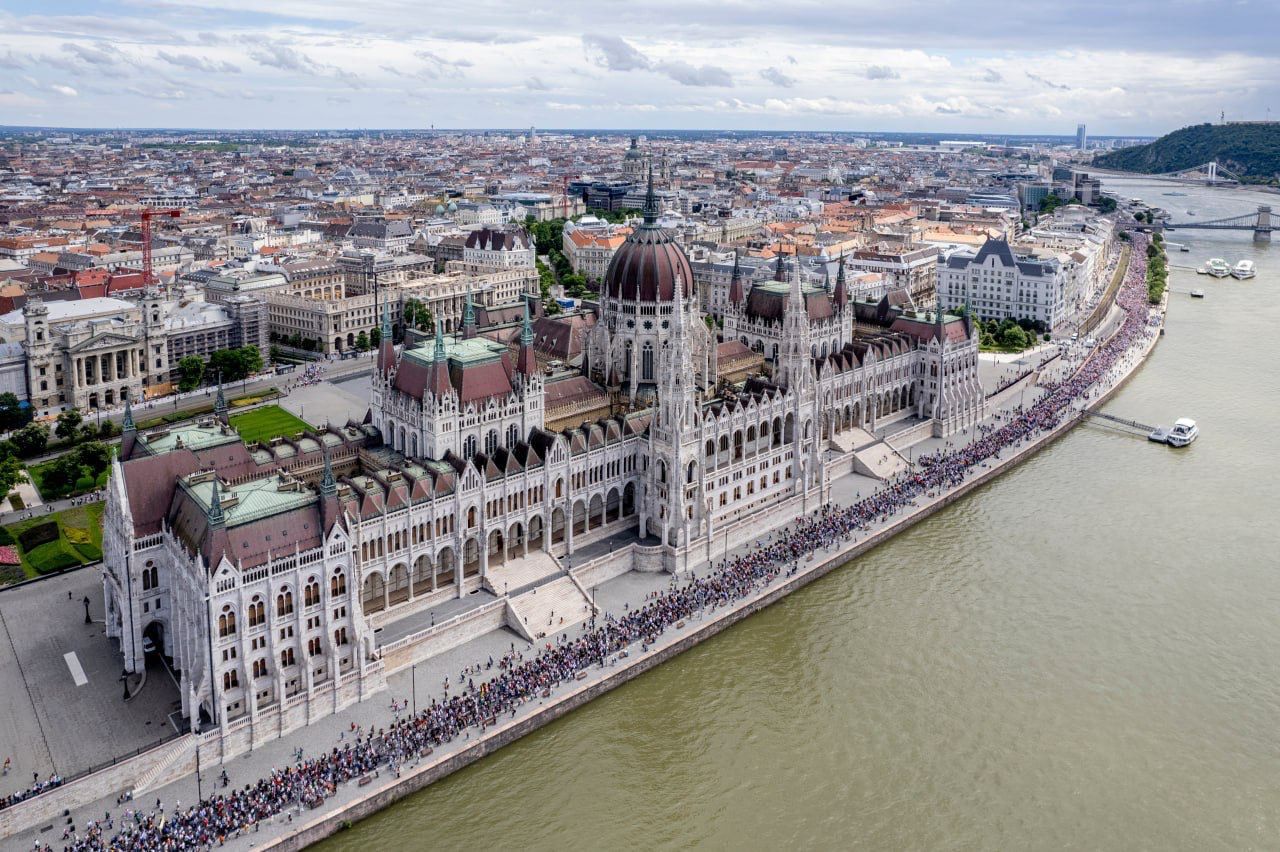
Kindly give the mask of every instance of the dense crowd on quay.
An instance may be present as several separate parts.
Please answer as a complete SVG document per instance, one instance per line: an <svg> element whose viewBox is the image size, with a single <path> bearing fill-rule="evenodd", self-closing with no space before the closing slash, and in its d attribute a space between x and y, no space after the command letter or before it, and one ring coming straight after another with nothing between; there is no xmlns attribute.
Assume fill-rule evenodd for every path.
<svg viewBox="0 0 1280 852"><path fill-rule="evenodd" d="M1035 403L1011 411L970 442L922 457L915 468L895 478L871 495L848 506L827 505L747 550L648 598L641 606L594 621L576 638L563 637L530 657L513 649L505 658L469 669L462 691L378 730L358 731L327 753L275 771L258 782L166 815L160 801L152 811L126 810L119 817L90 821L79 834L68 828L67 850L142 850L210 847L257 827L261 821L323 803L343 783L384 769L398 775L403 765L422 759L433 748L491 727L503 714L514 716L519 706L550 696L550 689L578 678L591 667L610 665L637 643L646 648L667 631L691 619L748 598L782 575L792 575L816 551L845 543L916 502L956 486L1001 454L1056 428L1099 391L1099 383L1122 364L1155 329L1150 321L1145 282L1145 236L1134 234L1135 245L1117 299L1124 318L1116 334L1098 347L1068 379L1043 385L1045 391ZM497 669L498 674L477 684L474 676ZM37 842L36 849L52 848Z"/></svg>

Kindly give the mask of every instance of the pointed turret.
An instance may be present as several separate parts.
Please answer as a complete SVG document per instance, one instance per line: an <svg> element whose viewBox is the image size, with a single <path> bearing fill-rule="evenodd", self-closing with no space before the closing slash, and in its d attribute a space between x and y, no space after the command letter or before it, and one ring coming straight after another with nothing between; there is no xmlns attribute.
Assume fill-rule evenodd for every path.
<svg viewBox="0 0 1280 852"><path fill-rule="evenodd" d="M642 212L644 225L650 227L656 227L656 223L659 211L653 184L653 170L651 164L648 170L647 188Z"/></svg>
<svg viewBox="0 0 1280 852"><path fill-rule="evenodd" d="M786 280L785 275L785 268L784 263L785 257L780 244L778 251L775 268L775 275L774 280L777 282L783 282Z"/></svg>
<svg viewBox="0 0 1280 852"><path fill-rule="evenodd" d="M323 449L323 459L324 465L323 474L320 484L320 505L323 529L326 534L330 531L337 522L341 512L340 506L337 496L337 483L332 469L329 451L327 447Z"/></svg>
<svg viewBox="0 0 1280 852"><path fill-rule="evenodd" d="M329 451L326 447L323 451L323 473L320 485L320 492L322 496L331 496L336 495L337 487L336 480L333 473Z"/></svg>
<svg viewBox="0 0 1280 852"><path fill-rule="evenodd" d="M531 376L537 373L537 363L533 347L534 335L530 318L529 303L527 298L524 302L524 312L520 340L520 346L516 365L519 372L527 376Z"/></svg>
<svg viewBox="0 0 1280 852"><path fill-rule="evenodd" d="M216 396L214 406L214 412L216 417L226 425L228 421L227 418L228 407L224 392L221 372L219 372Z"/></svg>
<svg viewBox="0 0 1280 852"><path fill-rule="evenodd" d="M389 373L395 368L395 353L389 299L382 299L382 312L377 366L382 373Z"/></svg>
<svg viewBox="0 0 1280 852"><path fill-rule="evenodd" d="M225 523L225 516L222 508L218 477L215 472L212 482L213 487L207 516L207 520L209 528L213 529L222 527Z"/></svg>
<svg viewBox="0 0 1280 852"><path fill-rule="evenodd" d="M464 310L462 335L463 339L474 339L477 335L476 322L471 290L469 285L466 292L466 298Z"/></svg>
<svg viewBox="0 0 1280 852"><path fill-rule="evenodd" d="M124 413L122 423L122 435L120 449L121 455L126 459L131 457L136 440L136 427L133 419L130 396L125 394Z"/></svg>
<svg viewBox="0 0 1280 852"><path fill-rule="evenodd" d="M848 302L848 298L845 268L845 258L843 252L839 257L837 274L834 295L835 304L838 311L842 311Z"/></svg>
<svg viewBox="0 0 1280 852"><path fill-rule="evenodd" d="M745 301L745 297L741 279L740 257L735 249L734 257L734 261L729 292L729 300L732 305L740 305Z"/></svg>
<svg viewBox="0 0 1280 852"><path fill-rule="evenodd" d="M435 344L432 363L426 384L424 388L438 397L452 390L442 329L442 323L438 321L435 325Z"/></svg>

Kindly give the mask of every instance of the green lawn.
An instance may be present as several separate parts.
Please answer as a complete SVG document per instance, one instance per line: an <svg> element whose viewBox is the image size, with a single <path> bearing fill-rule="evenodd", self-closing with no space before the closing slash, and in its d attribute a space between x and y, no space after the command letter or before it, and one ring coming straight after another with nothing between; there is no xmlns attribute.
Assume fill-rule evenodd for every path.
<svg viewBox="0 0 1280 852"><path fill-rule="evenodd" d="M55 461L51 461L31 466L27 469L32 482L45 502L68 497L81 495L105 486L109 476L110 468L104 469L96 480L88 477L82 477L70 491L46 485L45 474Z"/></svg>
<svg viewBox="0 0 1280 852"><path fill-rule="evenodd" d="M245 443L267 442L274 437L300 435L303 431L313 429L310 425L277 405L268 405L242 414L234 415L229 418L230 425L238 432Z"/></svg>
<svg viewBox="0 0 1280 852"><path fill-rule="evenodd" d="M38 514L33 518L5 526L0 534L0 540L7 544L11 540L14 547L18 549L22 564L20 570L0 568L0 585L74 566L99 561L102 556L102 515L105 503L94 503L49 514ZM35 545L28 551L21 543L22 533L48 523L56 524L56 537Z"/></svg>

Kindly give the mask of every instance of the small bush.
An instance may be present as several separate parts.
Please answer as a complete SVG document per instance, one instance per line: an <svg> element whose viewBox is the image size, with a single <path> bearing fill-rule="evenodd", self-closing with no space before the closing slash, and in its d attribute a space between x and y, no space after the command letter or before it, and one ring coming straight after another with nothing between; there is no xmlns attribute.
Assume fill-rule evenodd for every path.
<svg viewBox="0 0 1280 852"><path fill-rule="evenodd" d="M26 553L26 561L39 573L46 574L72 567L82 564L82 560L67 550L60 540L46 543Z"/></svg>
<svg viewBox="0 0 1280 852"><path fill-rule="evenodd" d="M90 531L86 528L74 527L64 527L64 534L68 542L77 545L91 543L92 539Z"/></svg>
<svg viewBox="0 0 1280 852"><path fill-rule="evenodd" d="M17 536L24 551L29 553L42 545L52 541L56 541L59 537L59 528L57 523L52 521L35 525L24 530Z"/></svg>

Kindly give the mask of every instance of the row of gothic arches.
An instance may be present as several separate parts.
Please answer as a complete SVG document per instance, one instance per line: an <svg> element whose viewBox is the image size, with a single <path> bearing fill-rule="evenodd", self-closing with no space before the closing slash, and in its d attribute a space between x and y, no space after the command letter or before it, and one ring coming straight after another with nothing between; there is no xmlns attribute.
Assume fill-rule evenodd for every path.
<svg viewBox="0 0 1280 852"><path fill-rule="evenodd" d="M524 556L530 551L565 542L570 535L581 535L634 514L636 510L636 488L634 483L573 501L567 517L564 507L557 507L551 512L548 526L541 515L533 515L526 523L517 521L485 533L477 532L465 538L460 555L452 544L443 546L434 555L423 553L410 560L398 561L386 572L380 567L365 571L361 597L363 611L367 615L458 584L466 579L480 574L482 564L493 565Z"/></svg>

